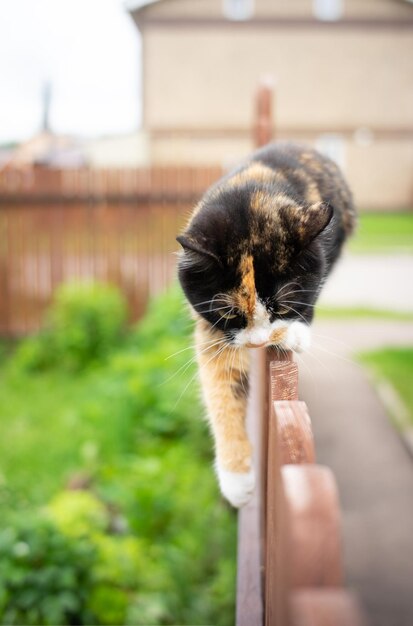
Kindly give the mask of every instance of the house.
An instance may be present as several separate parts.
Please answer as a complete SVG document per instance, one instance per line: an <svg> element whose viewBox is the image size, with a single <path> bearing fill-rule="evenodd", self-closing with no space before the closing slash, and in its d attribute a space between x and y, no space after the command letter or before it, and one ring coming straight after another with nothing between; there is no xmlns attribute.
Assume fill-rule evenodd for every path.
<svg viewBox="0 0 413 626"><path fill-rule="evenodd" d="M92 168L131 168L144 167L148 165L148 156L147 135L142 131L137 131L129 134L102 137L88 140L84 142L84 154L88 165Z"/></svg>
<svg viewBox="0 0 413 626"><path fill-rule="evenodd" d="M253 95L262 76L271 76L275 86L274 118L276 137L309 142L332 156L343 166L360 207L373 209L406 208L413 206L413 3L400 0L129 0L127 6L142 36L142 54L143 130L148 134L150 156L153 163L220 163L229 166L252 150Z"/></svg>

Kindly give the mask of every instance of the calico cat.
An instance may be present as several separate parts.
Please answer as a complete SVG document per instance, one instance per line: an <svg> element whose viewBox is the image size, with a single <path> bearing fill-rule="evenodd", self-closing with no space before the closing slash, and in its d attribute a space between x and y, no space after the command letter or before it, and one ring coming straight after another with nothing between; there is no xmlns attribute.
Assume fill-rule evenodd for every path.
<svg viewBox="0 0 413 626"><path fill-rule="evenodd" d="M252 452L244 424L248 386L248 348L276 345L287 350L302 351L310 347L310 329L315 303L324 282L339 254L343 243L355 227L355 213L351 193L338 168L332 161L310 148L296 144L276 142L257 151L236 170L225 176L209 189L196 207L184 233L176 238L182 247L178 265L179 280L196 318L195 342L204 398L215 443L216 469L221 491L234 507L243 506L249 499L255 486L251 458Z"/></svg>

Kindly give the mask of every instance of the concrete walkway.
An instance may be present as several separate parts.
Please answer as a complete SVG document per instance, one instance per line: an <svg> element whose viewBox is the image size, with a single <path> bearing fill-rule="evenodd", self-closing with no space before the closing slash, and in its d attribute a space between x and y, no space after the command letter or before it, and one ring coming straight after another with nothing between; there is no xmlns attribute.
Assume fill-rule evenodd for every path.
<svg viewBox="0 0 413 626"><path fill-rule="evenodd" d="M307 402L313 422L318 462L332 468L337 479L342 509L345 569L348 586L357 591L369 619L370 626L413 626L413 461L389 420L363 370L350 359L352 351L391 345L413 345L413 323L369 322L320 322L314 325L314 348L310 354L297 359L300 366L300 397Z"/></svg>
<svg viewBox="0 0 413 626"><path fill-rule="evenodd" d="M344 255L336 265L321 294L319 304L331 306L356 306L403 311L413 311L413 255Z"/></svg>

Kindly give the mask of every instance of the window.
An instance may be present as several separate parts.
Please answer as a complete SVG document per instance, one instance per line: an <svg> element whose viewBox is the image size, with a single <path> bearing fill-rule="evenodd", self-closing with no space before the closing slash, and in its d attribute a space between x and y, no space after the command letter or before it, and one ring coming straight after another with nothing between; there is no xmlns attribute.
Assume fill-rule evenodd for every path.
<svg viewBox="0 0 413 626"><path fill-rule="evenodd" d="M254 0L224 0L223 9L226 17L232 20L239 20L237 21L247 20L253 16L254 10Z"/></svg>
<svg viewBox="0 0 413 626"><path fill-rule="evenodd" d="M344 4L344 0L313 0L313 12L316 18L325 21L333 21L338 20L342 17L343 13Z"/></svg>

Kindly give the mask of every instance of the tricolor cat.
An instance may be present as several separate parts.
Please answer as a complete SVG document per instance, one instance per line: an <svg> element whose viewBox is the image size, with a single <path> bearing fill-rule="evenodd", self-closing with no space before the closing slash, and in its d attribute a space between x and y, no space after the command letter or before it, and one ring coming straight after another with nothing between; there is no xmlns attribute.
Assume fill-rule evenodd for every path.
<svg viewBox="0 0 413 626"><path fill-rule="evenodd" d="M216 469L221 491L233 506L240 507L248 501L254 488L251 446L245 430L245 415L248 386L248 348L274 345L298 352L309 349L314 306L321 288L339 254L346 237L352 233L355 225L355 211L350 191L337 166L329 159L306 146L278 142L260 149L238 168L221 179L207 191L195 209L185 232L176 238L182 247L178 268L180 282L196 318L196 349L204 398L215 443Z"/></svg>

